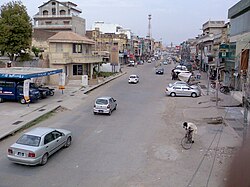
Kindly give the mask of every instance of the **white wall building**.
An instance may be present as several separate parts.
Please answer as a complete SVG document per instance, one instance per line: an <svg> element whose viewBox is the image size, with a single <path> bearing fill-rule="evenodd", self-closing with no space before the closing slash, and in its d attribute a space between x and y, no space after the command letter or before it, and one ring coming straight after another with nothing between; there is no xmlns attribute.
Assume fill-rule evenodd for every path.
<svg viewBox="0 0 250 187"><path fill-rule="evenodd" d="M132 33L130 29L126 29L122 28L123 27L117 24L109 23L104 23L104 21L96 21L92 26L92 30L99 29L100 32L103 33L109 33L122 34L126 34L128 39L132 39L131 38Z"/></svg>

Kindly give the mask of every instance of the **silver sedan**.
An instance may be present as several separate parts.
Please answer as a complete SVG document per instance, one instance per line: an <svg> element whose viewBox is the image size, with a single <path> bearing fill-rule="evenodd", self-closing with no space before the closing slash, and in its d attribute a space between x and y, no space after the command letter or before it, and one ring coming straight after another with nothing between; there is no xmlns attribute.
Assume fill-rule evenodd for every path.
<svg viewBox="0 0 250 187"><path fill-rule="evenodd" d="M167 95L169 95L173 97L176 96L186 96L197 97L201 95L201 89L200 91L199 87L195 86L190 86L183 84L171 84L167 86L165 91Z"/></svg>
<svg viewBox="0 0 250 187"><path fill-rule="evenodd" d="M17 163L27 165L35 165L39 164L44 165L48 162L48 157L63 147L69 147L71 144L72 139L72 135L70 131L62 129L58 129L45 127L40 127L33 129L30 131L25 133L13 144L9 147L7 156L9 160L15 163Z"/></svg>

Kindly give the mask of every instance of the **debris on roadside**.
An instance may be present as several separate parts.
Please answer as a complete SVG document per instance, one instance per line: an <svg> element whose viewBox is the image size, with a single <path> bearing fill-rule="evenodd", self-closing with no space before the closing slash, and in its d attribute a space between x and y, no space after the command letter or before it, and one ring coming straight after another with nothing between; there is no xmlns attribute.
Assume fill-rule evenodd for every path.
<svg viewBox="0 0 250 187"><path fill-rule="evenodd" d="M223 117L221 116L217 117L213 117L207 118L202 118L209 124L220 124L224 123Z"/></svg>

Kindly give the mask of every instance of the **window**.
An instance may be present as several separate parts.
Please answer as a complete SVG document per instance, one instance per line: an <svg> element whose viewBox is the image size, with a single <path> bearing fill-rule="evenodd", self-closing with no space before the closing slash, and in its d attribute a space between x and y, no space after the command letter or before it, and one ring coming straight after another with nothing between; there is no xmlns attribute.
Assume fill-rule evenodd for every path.
<svg viewBox="0 0 250 187"><path fill-rule="evenodd" d="M56 43L56 52L63 52L63 47L61 43Z"/></svg>
<svg viewBox="0 0 250 187"><path fill-rule="evenodd" d="M26 134L23 135L18 139L16 143L19 144L25 145L38 147L40 143L40 139L41 139L40 137Z"/></svg>
<svg viewBox="0 0 250 187"><path fill-rule="evenodd" d="M43 15L48 15L48 11L46 10L44 10L43 13Z"/></svg>
<svg viewBox="0 0 250 187"><path fill-rule="evenodd" d="M55 139L56 139L62 136L62 133L61 133L57 131L53 131L52 134L54 138Z"/></svg>
<svg viewBox="0 0 250 187"><path fill-rule="evenodd" d="M83 66L81 65L73 65L73 75L83 75Z"/></svg>
<svg viewBox="0 0 250 187"><path fill-rule="evenodd" d="M70 21L63 21L64 25L69 25Z"/></svg>
<svg viewBox="0 0 250 187"><path fill-rule="evenodd" d="M52 15L56 15L56 8L52 8Z"/></svg>
<svg viewBox="0 0 250 187"><path fill-rule="evenodd" d="M50 133L46 135L44 139L44 144L46 144L54 140L53 134L51 133Z"/></svg>
<svg viewBox="0 0 250 187"><path fill-rule="evenodd" d="M60 10L60 15L66 15L66 11L64 10Z"/></svg>
<svg viewBox="0 0 250 187"><path fill-rule="evenodd" d="M73 53L82 53L82 44L73 44Z"/></svg>

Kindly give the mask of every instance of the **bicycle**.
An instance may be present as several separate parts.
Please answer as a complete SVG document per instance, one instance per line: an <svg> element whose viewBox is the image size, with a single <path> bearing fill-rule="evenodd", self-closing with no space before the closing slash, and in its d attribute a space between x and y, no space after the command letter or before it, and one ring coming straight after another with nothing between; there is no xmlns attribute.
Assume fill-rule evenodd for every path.
<svg viewBox="0 0 250 187"><path fill-rule="evenodd" d="M223 86L221 87L220 88L220 92L225 94L229 94L230 92L231 91L235 89L231 86Z"/></svg>
<svg viewBox="0 0 250 187"><path fill-rule="evenodd" d="M182 147L187 150L188 149L190 149L191 148L193 143L192 136L192 131L194 130L187 130L185 136L182 138L181 143Z"/></svg>

